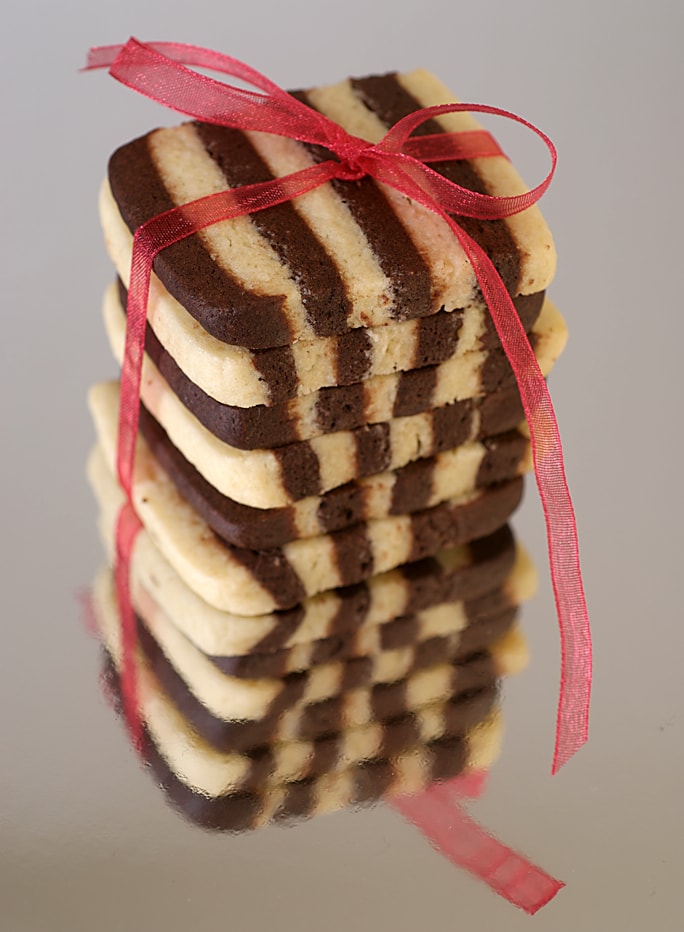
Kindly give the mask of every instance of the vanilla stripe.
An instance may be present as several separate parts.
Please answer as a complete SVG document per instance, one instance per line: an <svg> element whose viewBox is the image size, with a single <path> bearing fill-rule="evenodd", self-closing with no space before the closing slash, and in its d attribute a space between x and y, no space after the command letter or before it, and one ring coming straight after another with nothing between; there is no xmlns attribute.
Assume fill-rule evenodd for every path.
<svg viewBox="0 0 684 932"><path fill-rule="evenodd" d="M368 243L349 211L329 184L293 200L292 204L316 237L325 247L328 254L336 265L342 278L350 306L347 322L350 327L367 327L378 315L378 295L383 296L388 306L394 302L392 284L384 273L370 251ZM276 177L308 168L314 162L303 145L289 139L256 133L247 133L248 137Z"/></svg>
<svg viewBox="0 0 684 932"><path fill-rule="evenodd" d="M217 266L235 277L246 291L282 296L291 330L298 333L306 329L305 314L299 289L266 239L258 233L249 217L243 216L207 227L198 234ZM193 125L187 124L179 127L158 130L148 138L151 156L169 194L176 204L183 204L226 189L226 179L207 153Z"/></svg>

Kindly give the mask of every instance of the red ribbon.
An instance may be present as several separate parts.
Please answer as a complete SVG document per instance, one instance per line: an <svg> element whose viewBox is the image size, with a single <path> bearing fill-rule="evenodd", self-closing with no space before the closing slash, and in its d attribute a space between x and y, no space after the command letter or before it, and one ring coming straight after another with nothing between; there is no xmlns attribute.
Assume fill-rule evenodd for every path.
<svg viewBox="0 0 684 932"><path fill-rule="evenodd" d="M266 132L325 147L338 157L284 177L206 197L163 213L140 226L135 232L128 302L126 341L121 380L121 405L117 464L122 487L131 501L147 302L153 260L159 251L215 223L289 201L335 178L354 181L367 175L395 189L437 214L447 223L471 263L503 347L514 371L530 431L535 474L546 521L551 575L561 636L561 677L552 774L556 772L587 740L591 676L591 637L581 578L575 517L565 477L560 436L547 387L511 299L490 259L476 242L465 233L450 214L483 219L501 219L520 212L537 202L549 185L556 165L556 149L548 137L526 120L499 108L469 104L450 104L425 108L400 119L378 144L372 145L290 96L263 75L238 60L206 49L175 43L143 44L132 38L125 45L96 48L90 51L87 68L109 67L112 76L134 90L174 110L200 120L239 129ZM487 132L445 133L415 138L408 137L423 121L460 110L503 116L527 127L544 141L552 157L552 167L544 181L529 192L509 197L493 197L461 188L430 169L429 161L480 157L502 154ZM130 507L123 510L117 528L117 576L125 657L133 654L135 629L127 582L132 547L139 521ZM263 94L227 85L187 69L180 62L224 73L255 86ZM123 679L129 711L137 707L133 663L125 663Z"/></svg>
<svg viewBox="0 0 684 932"><path fill-rule="evenodd" d="M463 797L480 794L472 792L471 775L467 774L445 783L433 785L419 795L394 798L391 803L407 820L414 824L442 855L483 882L514 905L530 914L534 914L551 900L564 887L564 883L556 879L534 864L524 855L511 849L476 822L463 807Z"/></svg>

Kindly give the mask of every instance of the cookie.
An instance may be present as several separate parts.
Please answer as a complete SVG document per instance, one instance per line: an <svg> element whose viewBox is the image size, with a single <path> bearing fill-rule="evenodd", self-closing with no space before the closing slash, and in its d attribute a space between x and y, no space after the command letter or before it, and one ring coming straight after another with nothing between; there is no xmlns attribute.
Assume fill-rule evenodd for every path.
<svg viewBox="0 0 684 932"><path fill-rule="evenodd" d="M144 529L138 533L131 559L132 584L135 604L137 587L142 586L151 595L178 628L206 654L214 656L269 652L328 637L345 635L358 628L383 624L403 615L411 615L442 603L481 598L502 585L518 565L529 566L529 560L521 549L515 547L510 529L506 527L485 539L442 551L431 557L373 576L359 584L327 591L304 601L290 610L275 611L252 617L221 611L209 605L187 586L163 556ZM113 559L116 506L101 512L100 531L107 551Z"/></svg>
<svg viewBox="0 0 684 932"><path fill-rule="evenodd" d="M294 541L268 551L253 551L232 546L218 539L183 499L140 441L132 492L136 513L159 547L190 588L210 604L222 610L253 616L272 610L292 608L305 599L328 589L355 584L367 577L431 555L444 548L486 536L504 525L519 503L522 495L522 478L409 514L377 519L330 534ZM124 504L124 495L114 477L113 464L107 465L100 447L95 449L88 463L88 476L101 508L116 512Z"/></svg>
<svg viewBox="0 0 684 932"><path fill-rule="evenodd" d="M152 296L148 311L147 342L161 346L187 378L202 391L220 403L236 407L270 407L290 401L289 409L294 412L311 405L305 396L323 390L322 400L327 401L326 387L348 386L376 377L444 363L457 351L462 353L500 348L500 343L487 309L481 302L462 311L447 312L373 328L361 328L339 336L298 341L290 346L259 350L251 350L222 343L207 333L177 304L163 312L154 297L163 288L153 277ZM544 293L515 297L514 304L526 331L531 330L541 311ZM127 293L119 279L118 286L112 285L105 291L104 314L109 315L126 303ZM409 392L399 390L398 395L405 398Z"/></svg>
<svg viewBox="0 0 684 932"><path fill-rule="evenodd" d="M445 406L406 417L397 417L350 431L339 431L271 450L240 450L218 440L180 402L147 358L141 388L142 401L166 432L173 443L213 487L233 500L258 508L283 507L302 498L321 494L355 479L401 467L412 461L452 448L481 436L477 406ZM547 374L565 343L566 330L561 317L548 303L534 328L540 327L536 344L542 373Z"/></svg>
<svg viewBox="0 0 684 932"><path fill-rule="evenodd" d="M502 585L474 598L447 601L377 624L363 624L351 629L342 624L336 634L272 650L257 650L241 655L206 655L217 668L230 675L249 678L279 677L324 663L374 655L383 652L418 646L423 657L448 656L454 647L465 653L473 653L504 633L512 622L518 606L532 597L536 589L536 571L522 553ZM143 586L136 587L136 606L146 605L144 615L149 618L151 602L160 611Z"/></svg>
<svg viewBox="0 0 684 932"><path fill-rule="evenodd" d="M322 435L407 416L458 402L465 408L471 397L488 399L488 408L498 412L497 395L503 391L518 396L513 375L502 349L448 353L441 366L426 366L384 376L375 376L353 384L327 388L272 406L259 405L248 408L226 405L216 401L188 378L148 327L146 342L146 352L155 369L187 409L217 438L239 449L273 448ZM120 303L110 289L104 302L104 319L113 353L120 363L123 355L125 319ZM533 348L545 330L543 324L533 327L530 339ZM493 433L514 427L524 415L518 414L515 419L489 432ZM547 308L544 321L549 322L551 316ZM511 405L502 399L506 410Z"/></svg>
<svg viewBox="0 0 684 932"><path fill-rule="evenodd" d="M418 460L400 469L375 475L320 496L303 499L288 508L263 510L239 504L217 492L185 459L145 408L141 406L140 425L146 459L151 458L151 471L170 480L184 499L221 539L236 546L251 549L269 549L295 540L325 535L364 521L396 515L407 515L446 501L468 495L522 475L531 468L529 442L521 432L513 432L462 445L437 456ZM100 445L109 463L115 463L118 413L118 393L115 383L104 383L91 389L89 400Z"/></svg>
<svg viewBox="0 0 684 932"><path fill-rule="evenodd" d="M138 641L141 661L153 672L169 701L185 716L199 736L220 750L247 749L271 742L267 735L277 735L277 741L308 740L378 721L383 722L412 709L486 687L507 670L507 652L514 629L508 625L508 641L502 635L474 653L460 652L422 669L406 650L401 658L396 650L347 663L321 665L281 679L243 680L222 674L157 612L139 622ZM98 605L106 604L106 613L99 612L103 641L119 663L119 624L114 588L107 574L101 574L95 591ZM293 738L284 738L289 731Z"/></svg>
<svg viewBox="0 0 684 932"><path fill-rule="evenodd" d="M402 617L382 625L359 629L344 636L322 639L279 651L224 657L208 657L224 673L241 678L277 678L323 664L410 650L414 651L414 668L418 669L458 655L467 656L483 649L510 628L516 618L516 605L509 605L505 590L501 589L480 600L463 603L448 603L415 615ZM483 602L489 608L493 602L497 608L492 615L479 616L478 612ZM438 634L432 633L436 629L445 632Z"/></svg>
<svg viewBox="0 0 684 932"><path fill-rule="evenodd" d="M474 652L454 637L448 654L414 645L331 663L320 664L284 677L245 679L222 672L147 600L138 633L139 646L173 701L193 723L193 727L212 744L228 747L236 730L246 731L246 722L259 727L276 727L284 713L293 718L304 709L324 709L329 699L335 703L351 694L356 717L366 715L362 698L367 697L379 718L389 717L393 709L407 703L411 708L433 700L482 685L500 673L493 651L498 638L481 643ZM99 579L98 596L112 609L101 630L109 650L118 650L118 617L113 583L108 573ZM504 635L511 628L514 618L508 618L502 625ZM326 722L324 730L339 730Z"/></svg>
<svg viewBox="0 0 684 932"><path fill-rule="evenodd" d="M502 729L500 714L494 713L461 735L432 741L392 758L378 758L360 763L338 773L286 783L257 792L223 793L222 755L200 742L181 715L170 705L153 707L151 702L144 710L143 755L154 775L155 780L172 804L186 817L205 828L234 832L260 828L270 823L304 819L352 806L370 804L384 798L420 792L433 782L446 780L459 774L488 769L498 756ZM113 664L109 658L104 661L103 679L111 695L119 700L119 680Z"/></svg>
<svg viewBox="0 0 684 932"><path fill-rule="evenodd" d="M532 468L530 443L521 429L464 444L433 457L419 459L399 469L373 475L318 496L307 497L280 509L258 509L238 503L220 493L210 485L173 445L164 431L145 408L140 406L140 431L154 457L180 494L221 539L236 546L251 549L270 549L296 539L313 537L341 530L354 524L390 515L409 514L529 472ZM93 408L100 442L110 458L117 404L116 395L102 392Z"/></svg>
<svg viewBox="0 0 684 932"><path fill-rule="evenodd" d="M202 328L224 342L256 348L290 345L301 338L323 337L467 306L480 296L472 269L443 220L399 194L367 178L353 184L332 182L289 203L215 225L160 252L154 269L170 294L195 317ZM246 133L206 124L189 124L156 131L119 149L110 159L109 180L117 211L103 210L103 223L110 254L125 282L130 264L130 242L122 234L168 208L214 192L289 173L313 164L322 154L309 146L272 134ZM452 98L446 88L425 72L345 82L299 95L305 102L328 115L350 131L374 142L398 118L429 103ZM556 268L552 238L536 206L514 218L484 223L458 219L490 255L511 295L544 291ZM438 164L431 167L467 187L493 195L519 193L524 186L508 160L503 157ZM469 114L455 114L424 124L418 132L471 128L478 124Z"/></svg>

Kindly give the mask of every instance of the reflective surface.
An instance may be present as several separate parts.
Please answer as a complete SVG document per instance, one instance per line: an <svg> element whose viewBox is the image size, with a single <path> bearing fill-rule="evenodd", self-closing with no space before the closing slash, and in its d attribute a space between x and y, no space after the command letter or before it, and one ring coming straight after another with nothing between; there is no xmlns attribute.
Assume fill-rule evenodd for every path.
<svg viewBox="0 0 684 932"><path fill-rule="evenodd" d="M2 765L0 772L0 896L3 931L24 932L83 930L269 928L276 922L284 929L457 928L467 922L482 928L516 930L532 921L433 851L417 831L388 806L321 817L293 829L272 828L242 836L210 835L180 819L130 752L122 727L100 696L100 648L83 630L77 593L90 582L101 559L92 500L82 475L93 432L83 402L88 384L115 373L101 325L100 296L111 275L96 222L96 192L110 150L151 126L174 119L100 75L76 75L88 45L128 37L185 39L239 55L288 87L347 75L427 64L461 95L519 111L550 132L561 152L560 171L542 205L557 242L561 266L551 293L569 323L571 341L551 380L580 530L587 596L594 626L596 671L590 744L556 778L549 778L557 688L558 640L544 562L544 532L532 485L515 527L542 570L542 591L523 613L533 663L505 688L505 745L482 798L469 807L483 824L568 885L533 921L538 929L679 929L677 884L682 868L682 632L678 582L682 551L680 346L683 335L679 262L682 214L679 38L683 15L675 3L656 2L645 9L582 1L562 10L526 0L518 4L484 3L459 15L450 5L413 8L348 3L329 27L305 4L230 11L204 1L177 15L155 1L142 12L128 2L100 11L77 2L44 7L29 26L17 19L8 58L11 128L4 150L6 193L3 377L3 648L0 658ZM535 149L514 138L508 147L529 180L542 176Z"/></svg>

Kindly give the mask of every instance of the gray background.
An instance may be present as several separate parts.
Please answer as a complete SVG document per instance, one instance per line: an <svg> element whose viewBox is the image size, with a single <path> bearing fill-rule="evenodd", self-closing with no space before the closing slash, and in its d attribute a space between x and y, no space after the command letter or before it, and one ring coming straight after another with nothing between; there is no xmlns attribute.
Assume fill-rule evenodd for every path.
<svg viewBox="0 0 684 932"><path fill-rule="evenodd" d="M0 656L0 929L5 932L269 929L306 930L456 928L567 930L681 930L682 812L682 520L681 472L682 208L682 4L528 0L469 3L274 2L242 5L195 0L183 6L126 0L114 3L5 3L2 268L2 646ZM516 526L542 569L541 593L524 613L534 663L506 689L507 741L487 796L473 809L485 824L569 885L532 921L438 857L401 818L386 808L323 818L294 830L272 830L239 838L209 836L181 822L128 751L120 727L98 697L98 650L82 631L75 594L90 582L101 557L82 466L93 437L83 399L89 383L114 374L100 323L100 295L112 274L100 240L94 204L108 154L116 145L172 117L100 74L77 74L89 45L122 41L132 33L142 38L185 40L235 54L287 87L332 81L347 75L428 65L464 100L492 103L520 112L548 131L562 153L557 177L542 206L556 237L561 264L551 294L569 321L571 341L551 380L580 529L586 588L594 627L596 666L591 742L554 780L549 775L557 685L558 640L545 564L544 530L532 485ZM507 146L531 182L544 168L539 152L513 133Z"/></svg>

